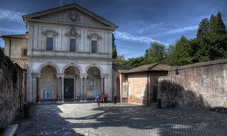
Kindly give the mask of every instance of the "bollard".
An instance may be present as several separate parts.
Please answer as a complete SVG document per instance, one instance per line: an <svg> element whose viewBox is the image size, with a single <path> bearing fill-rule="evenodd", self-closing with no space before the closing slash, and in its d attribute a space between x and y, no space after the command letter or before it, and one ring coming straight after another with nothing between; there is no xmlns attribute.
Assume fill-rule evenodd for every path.
<svg viewBox="0 0 227 136"><path fill-rule="evenodd" d="M23 109L24 107L24 117L27 118L30 116L29 111L30 111L30 107L28 103L25 103Z"/></svg>
<svg viewBox="0 0 227 136"><path fill-rule="evenodd" d="M157 99L157 108L161 108L161 99Z"/></svg>

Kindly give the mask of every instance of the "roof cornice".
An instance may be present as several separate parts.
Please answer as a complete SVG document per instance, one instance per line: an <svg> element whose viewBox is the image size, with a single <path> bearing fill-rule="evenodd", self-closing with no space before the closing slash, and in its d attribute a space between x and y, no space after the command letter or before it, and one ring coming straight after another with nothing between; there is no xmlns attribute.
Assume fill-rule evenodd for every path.
<svg viewBox="0 0 227 136"><path fill-rule="evenodd" d="M109 27L101 26L87 25L83 24L79 24L64 22L58 22L52 21L42 20L32 19L28 19L27 18L26 23L39 23L44 24L59 25L63 26L78 27L87 28L100 29L111 30L113 31L117 28Z"/></svg>
<svg viewBox="0 0 227 136"><path fill-rule="evenodd" d="M4 35L0 36L2 38L13 38L24 39L28 39L28 35L26 34L19 34L17 35Z"/></svg>
<svg viewBox="0 0 227 136"><path fill-rule="evenodd" d="M95 20L108 27L111 27L113 31L114 30L117 28L118 28L118 26L111 22L105 19L90 11L75 3L71 4L70 4L59 7L54 8L38 12L30 14L29 14L22 16L24 21L25 22L26 22L31 19L39 20L39 18L44 17L51 15L56 14L67 11L75 10Z"/></svg>

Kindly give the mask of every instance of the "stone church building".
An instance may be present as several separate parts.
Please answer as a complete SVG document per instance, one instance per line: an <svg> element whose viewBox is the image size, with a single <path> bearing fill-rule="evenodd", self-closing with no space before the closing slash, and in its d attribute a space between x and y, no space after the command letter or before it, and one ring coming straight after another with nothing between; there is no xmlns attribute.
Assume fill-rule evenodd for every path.
<svg viewBox="0 0 227 136"><path fill-rule="evenodd" d="M39 102L45 100L55 100L59 102L63 102L66 100L77 100L83 102L85 102L90 99L94 100L94 97L99 94L107 93L113 95L112 88L112 33L118 26L82 7L74 3L71 4L30 14L24 15L23 19L26 25L27 33L18 35L4 35L0 37L5 41L4 53L17 63L21 64L22 67L26 69L26 82L25 95L27 102Z"/></svg>

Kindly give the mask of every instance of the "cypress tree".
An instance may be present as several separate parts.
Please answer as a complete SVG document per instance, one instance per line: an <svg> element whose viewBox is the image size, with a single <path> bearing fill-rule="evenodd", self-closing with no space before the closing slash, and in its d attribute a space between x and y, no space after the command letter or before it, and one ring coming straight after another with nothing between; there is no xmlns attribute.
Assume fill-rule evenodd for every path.
<svg viewBox="0 0 227 136"><path fill-rule="evenodd" d="M215 24L216 20L215 22L215 16L212 14L211 14L209 27L209 31L212 33L216 32L215 31Z"/></svg>
<svg viewBox="0 0 227 136"><path fill-rule="evenodd" d="M209 20L206 18L204 18L200 23L197 33L197 37L204 36L206 33L207 32L209 31Z"/></svg>
<svg viewBox="0 0 227 136"><path fill-rule="evenodd" d="M221 18L221 14L222 13L218 12L216 18L215 26L216 30L216 33L219 34L226 34L226 28Z"/></svg>
<svg viewBox="0 0 227 136"><path fill-rule="evenodd" d="M112 32L112 58L115 59L117 58L117 51L116 47L114 34Z"/></svg>

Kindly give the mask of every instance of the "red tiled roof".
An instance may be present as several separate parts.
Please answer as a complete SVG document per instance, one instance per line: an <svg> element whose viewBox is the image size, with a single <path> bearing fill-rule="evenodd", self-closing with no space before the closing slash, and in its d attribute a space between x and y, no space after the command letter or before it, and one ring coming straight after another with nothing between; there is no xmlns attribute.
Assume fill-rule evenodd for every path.
<svg viewBox="0 0 227 136"><path fill-rule="evenodd" d="M135 68L125 71L124 73L134 73L139 72L154 71L168 71L170 68L170 66L156 63L151 63L153 64L150 64L139 66Z"/></svg>
<svg viewBox="0 0 227 136"><path fill-rule="evenodd" d="M18 64L22 69L27 69L27 60L17 59L12 59L13 62Z"/></svg>

